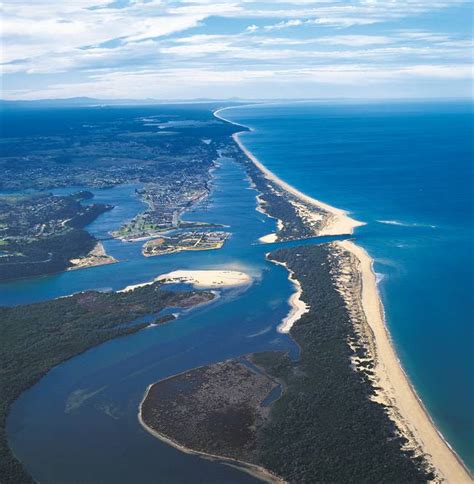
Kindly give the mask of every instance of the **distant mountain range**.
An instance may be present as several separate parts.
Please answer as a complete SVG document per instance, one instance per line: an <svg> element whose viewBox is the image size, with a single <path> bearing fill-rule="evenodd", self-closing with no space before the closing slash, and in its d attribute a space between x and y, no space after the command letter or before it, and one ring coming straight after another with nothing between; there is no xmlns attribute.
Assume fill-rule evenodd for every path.
<svg viewBox="0 0 474 484"><path fill-rule="evenodd" d="M99 99L88 97L71 97L73 98L57 99L19 100L0 100L0 108L17 107L71 107L111 105L144 105L186 103L212 103L221 102L232 103L255 102L257 100L247 100L238 98L222 99L199 98L190 100L175 99L169 100L160 100L151 98L141 99Z"/></svg>

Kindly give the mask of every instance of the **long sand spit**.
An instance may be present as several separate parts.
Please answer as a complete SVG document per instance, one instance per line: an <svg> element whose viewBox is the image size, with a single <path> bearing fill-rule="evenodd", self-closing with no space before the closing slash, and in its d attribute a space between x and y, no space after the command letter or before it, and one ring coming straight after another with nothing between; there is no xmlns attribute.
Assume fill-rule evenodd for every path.
<svg viewBox="0 0 474 484"><path fill-rule="evenodd" d="M329 216L326 224L318 234L320 236L337 235L345 235L352 234L355 228L365 224L352 218L351 219L346 211L332 206L309 196L298 190L294 187L281 179L261 163L242 143L239 136L240 133L234 133L232 137L238 146L262 173L267 179L277 185L281 188L307 204L314 207L319 211L326 212ZM252 131L254 129L230 121L221 116L219 113L228 108L223 108L214 112L214 116L224 121L240 127L243 127Z"/></svg>
<svg viewBox="0 0 474 484"><path fill-rule="evenodd" d="M375 371L377 383L395 404L397 412L403 421L403 425L407 427L424 452L430 456L432 464L445 481L455 484L471 483L473 480L469 472L436 427L410 382L399 361L386 326L383 308L380 299L373 267L373 261L366 251L349 240L335 242L342 248L352 253L359 262L359 269L362 279L362 305L367 321L373 333L376 352L376 362Z"/></svg>

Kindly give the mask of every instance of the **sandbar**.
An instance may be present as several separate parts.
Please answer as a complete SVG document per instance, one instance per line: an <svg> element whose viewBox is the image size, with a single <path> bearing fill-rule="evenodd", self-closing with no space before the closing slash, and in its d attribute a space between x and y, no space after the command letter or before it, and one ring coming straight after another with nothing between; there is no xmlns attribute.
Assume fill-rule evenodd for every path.
<svg viewBox="0 0 474 484"><path fill-rule="evenodd" d="M273 243L277 241L277 234L275 233L270 233L259 238L258 240L262 243Z"/></svg>
<svg viewBox="0 0 474 484"><path fill-rule="evenodd" d="M243 286L248 285L252 282L252 278L247 274L242 272L229 270L177 270L160 275L151 281L147 282L128 286L117 292L127 292L132 291L137 288L152 284L156 282L161 282L164 284L173 284L182 283L191 284L196 288L209 288L232 287Z"/></svg>
<svg viewBox="0 0 474 484"><path fill-rule="evenodd" d="M223 270L177 270L158 276L156 280L161 281L165 284L182 283L192 284L196 288L208 288L231 287L248 285L252 282L252 278L247 274L239 271Z"/></svg>
<svg viewBox="0 0 474 484"><path fill-rule="evenodd" d="M289 269L286 263L275 260L272 260L273 263L285 267L288 272L288 280L295 286L295 292L289 297L288 302L290 306L290 311L278 326L277 331L281 333L289 333L293 325L305 314L311 309L301 298L302 294L302 288L300 283L294 275L293 271Z"/></svg>

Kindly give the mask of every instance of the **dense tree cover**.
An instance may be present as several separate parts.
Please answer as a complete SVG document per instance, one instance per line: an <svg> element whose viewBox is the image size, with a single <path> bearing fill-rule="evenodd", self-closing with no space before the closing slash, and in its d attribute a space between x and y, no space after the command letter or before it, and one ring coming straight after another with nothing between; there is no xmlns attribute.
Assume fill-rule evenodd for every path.
<svg viewBox="0 0 474 484"><path fill-rule="evenodd" d="M21 253L21 256L10 258L0 264L0 281L11 280L11 279L56 273L64 270L71 266L70 259L85 256L93 249L97 242L95 238L86 231L82 229L72 229L56 236L49 237L45 239L38 239L26 242L11 241L8 247L11 251Z"/></svg>
<svg viewBox="0 0 474 484"><path fill-rule="evenodd" d="M25 390L31 386L53 367L66 360L92 347L115 337L126 335L142 329L148 323L125 325L144 315L156 313L169 306L189 307L214 298L213 294L208 292L162 290L159 284L155 284L138 288L133 291L120 293L103 293L90 291L63 298L24 306L10 307L0 307L0 478L2 484L27 482L31 481L9 450L5 433L6 416L11 403ZM158 318L157 323L171 321L170 317Z"/></svg>
<svg viewBox="0 0 474 484"><path fill-rule="evenodd" d="M300 360L293 362L282 353L267 353L254 356L256 363L262 366L272 375L284 381L286 388L282 397L273 404L270 421L260 436L260 462L265 467L293 483L311 482L400 483L427 481L434 476L427 470L426 460L402 449L405 439L396 436L395 427L383 406L370 400L373 388L365 375L352 369L350 363L351 351L346 341L355 334L342 298L333 285L330 273L331 263L328 257L331 247L326 245L281 249L271 253L270 259L286 262L302 285L303 299L312 308L291 328L291 335L301 348Z"/></svg>
<svg viewBox="0 0 474 484"><path fill-rule="evenodd" d="M289 200L293 195L286 191L281 189L278 185L267 179L261 171L241 150L235 152L235 158L245 166L246 170L254 184L256 189L260 192L265 212L272 217L284 221L283 227L277 231L278 237L280 241L308 238L315 236L315 227L310 226L299 216L295 207Z"/></svg>
<svg viewBox="0 0 474 484"><path fill-rule="evenodd" d="M89 192L83 191L72 195L58 196L46 193L39 193L22 196L16 195L0 197L0 281L17 278L48 274L64 270L71 266L70 259L86 256L98 241L83 228L112 206L101 204L82 205L80 201L94 196Z"/></svg>
<svg viewBox="0 0 474 484"><path fill-rule="evenodd" d="M177 162L189 173L201 168L208 169L217 155L216 144L229 141L229 135L236 131L236 126L217 119L213 115L216 104L170 105L142 106L72 107L66 108L10 109L4 113L5 121L2 132L2 153L0 157L0 189L48 189L53 187L80 186L108 187L123 183L155 182L157 177L175 168Z"/></svg>

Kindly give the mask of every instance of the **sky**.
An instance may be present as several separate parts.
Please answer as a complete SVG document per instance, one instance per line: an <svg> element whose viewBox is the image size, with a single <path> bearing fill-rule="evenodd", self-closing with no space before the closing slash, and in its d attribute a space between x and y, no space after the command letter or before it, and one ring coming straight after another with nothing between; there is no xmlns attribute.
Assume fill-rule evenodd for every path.
<svg viewBox="0 0 474 484"><path fill-rule="evenodd" d="M1 98L9 99L63 98L85 96L100 98L157 99L234 98L256 99L283 98L424 98L473 97L473 0L160 0L3 0L1 8Z"/></svg>

